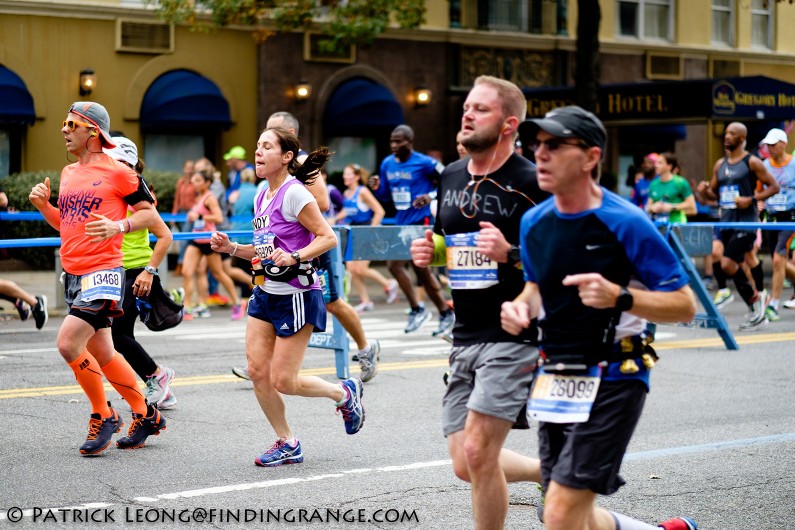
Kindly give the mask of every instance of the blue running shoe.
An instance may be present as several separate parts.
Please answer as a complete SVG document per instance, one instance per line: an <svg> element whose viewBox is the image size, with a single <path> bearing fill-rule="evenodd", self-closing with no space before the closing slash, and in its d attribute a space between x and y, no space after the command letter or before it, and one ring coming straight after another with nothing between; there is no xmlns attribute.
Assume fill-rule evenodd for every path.
<svg viewBox="0 0 795 530"><path fill-rule="evenodd" d="M341 382L340 385L347 394L347 398L343 404L336 409L342 414L347 434L352 435L357 433L361 428L365 419L365 411L361 400L363 395L363 388L361 380L353 377Z"/></svg>
<svg viewBox="0 0 795 530"><path fill-rule="evenodd" d="M99 454L107 448L111 442L111 438L114 433L118 432L123 424L115 410L111 408L111 416L103 419L98 413L92 413L89 422L89 433L85 442L79 449L80 453L87 456Z"/></svg>
<svg viewBox="0 0 795 530"><path fill-rule="evenodd" d="M688 517L677 517L661 523L657 526L666 530L698 530L697 524L693 520Z"/></svg>
<svg viewBox="0 0 795 530"><path fill-rule="evenodd" d="M451 334L453 327L455 323L455 312L451 310L440 316L439 323L439 327L433 332L431 336L438 337L442 336L446 334Z"/></svg>
<svg viewBox="0 0 795 530"><path fill-rule="evenodd" d="M166 429L166 420L162 416L158 410L150 405L148 408L151 414L145 417L141 414L132 413L133 421L127 436L117 440L117 447L121 449L133 449L143 447L147 438L152 435L158 435L160 431Z"/></svg>
<svg viewBox="0 0 795 530"><path fill-rule="evenodd" d="M431 313L424 306L420 306L419 309L410 311L407 325L403 332L408 334L416 331L431 318Z"/></svg>
<svg viewBox="0 0 795 530"><path fill-rule="evenodd" d="M289 445L285 440L280 438L263 454L255 459L255 465L263 467L274 467L285 464L295 464L303 462L303 456L300 441L296 439L296 446Z"/></svg>

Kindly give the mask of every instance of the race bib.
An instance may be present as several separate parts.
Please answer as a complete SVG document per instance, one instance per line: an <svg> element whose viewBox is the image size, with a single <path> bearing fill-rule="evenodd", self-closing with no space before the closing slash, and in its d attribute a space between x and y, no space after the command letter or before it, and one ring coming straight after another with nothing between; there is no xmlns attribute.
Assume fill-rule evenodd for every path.
<svg viewBox="0 0 795 530"><path fill-rule="evenodd" d="M394 205L397 210L407 210L411 205L411 196L410 189L408 185L400 186L392 188L392 197Z"/></svg>
<svg viewBox="0 0 795 530"><path fill-rule="evenodd" d="M256 253L256 256L263 260L267 258L274 253L275 249L274 238L276 237L272 234L268 233L263 236L262 242L254 244L254 248Z"/></svg>
<svg viewBox="0 0 795 530"><path fill-rule="evenodd" d="M200 232L204 231L206 225L206 221L202 218L200 218L193 222L193 229L191 229L195 232Z"/></svg>
<svg viewBox="0 0 795 530"><path fill-rule="evenodd" d="M739 193L738 185L720 186L719 195L719 200L720 208L725 209L736 209L737 207L735 202L735 198L740 196Z"/></svg>
<svg viewBox="0 0 795 530"><path fill-rule="evenodd" d="M123 277L123 267L114 269L98 271L81 276L81 299L87 301L92 301L102 299L117 301L121 300Z"/></svg>
<svg viewBox="0 0 795 530"><path fill-rule="evenodd" d="M770 210L778 212L787 211L787 189L782 189L779 193L767 199L767 205Z"/></svg>
<svg viewBox="0 0 795 530"><path fill-rule="evenodd" d="M588 420L601 380L601 368L596 365L579 375L568 375L547 373L541 366L534 381L527 407L528 419L554 423L582 423Z"/></svg>
<svg viewBox="0 0 795 530"><path fill-rule="evenodd" d="M451 289L484 289L498 284L498 264L478 251L476 244L477 232L472 232L445 236L447 259L448 278Z"/></svg>

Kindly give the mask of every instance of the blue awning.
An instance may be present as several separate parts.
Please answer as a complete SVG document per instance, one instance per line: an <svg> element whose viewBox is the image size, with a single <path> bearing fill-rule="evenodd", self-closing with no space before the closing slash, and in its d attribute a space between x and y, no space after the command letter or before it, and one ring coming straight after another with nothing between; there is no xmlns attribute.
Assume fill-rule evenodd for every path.
<svg viewBox="0 0 795 530"><path fill-rule="evenodd" d="M343 83L335 89L327 103L324 120L325 132L327 137L360 136L369 136L375 129L390 131L396 126L405 123L402 107L388 89L372 80L364 78L353 78Z"/></svg>
<svg viewBox="0 0 795 530"><path fill-rule="evenodd" d="M25 84L19 76L7 68L0 66L0 123L27 124L33 124L35 120L35 113L33 99Z"/></svg>
<svg viewBox="0 0 795 530"><path fill-rule="evenodd" d="M180 129L191 128L195 129L228 128L231 124L229 104L217 86L205 77L187 70L175 70L162 75L155 80L145 94L141 105L140 120L143 129Z"/></svg>

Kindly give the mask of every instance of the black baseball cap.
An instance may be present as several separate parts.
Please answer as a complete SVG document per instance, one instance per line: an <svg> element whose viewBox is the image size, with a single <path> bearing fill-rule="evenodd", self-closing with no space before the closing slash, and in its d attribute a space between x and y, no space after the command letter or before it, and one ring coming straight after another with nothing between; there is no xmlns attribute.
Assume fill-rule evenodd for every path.
<svg viewBox="0 0 795 530"><path fill-rule="evenodd" d="M548 112L542 119L529 119L520 124L520 133L534 139L538 131L542 130L558 138L578 138L584 141L589 147L599 147L604 155L606 140L606 130L601 121L592 113L578 106L573 105L557 108Z"/></svg>

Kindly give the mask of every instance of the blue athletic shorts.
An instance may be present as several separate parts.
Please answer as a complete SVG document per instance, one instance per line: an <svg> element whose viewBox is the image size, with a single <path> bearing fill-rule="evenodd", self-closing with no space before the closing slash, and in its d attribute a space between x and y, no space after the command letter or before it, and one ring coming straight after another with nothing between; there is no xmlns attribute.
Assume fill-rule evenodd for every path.
<svg viewBox="0 0 795 530"><path fill-rule="evenodd" d="M249 300L247 316L271 323L274 327L277 336L286 337L294 335L305 325L309 324L314 326L314 331L321 332L325 330L327 314L321 290L311 290L285 295L270 294L256 287Z"/></svg>

